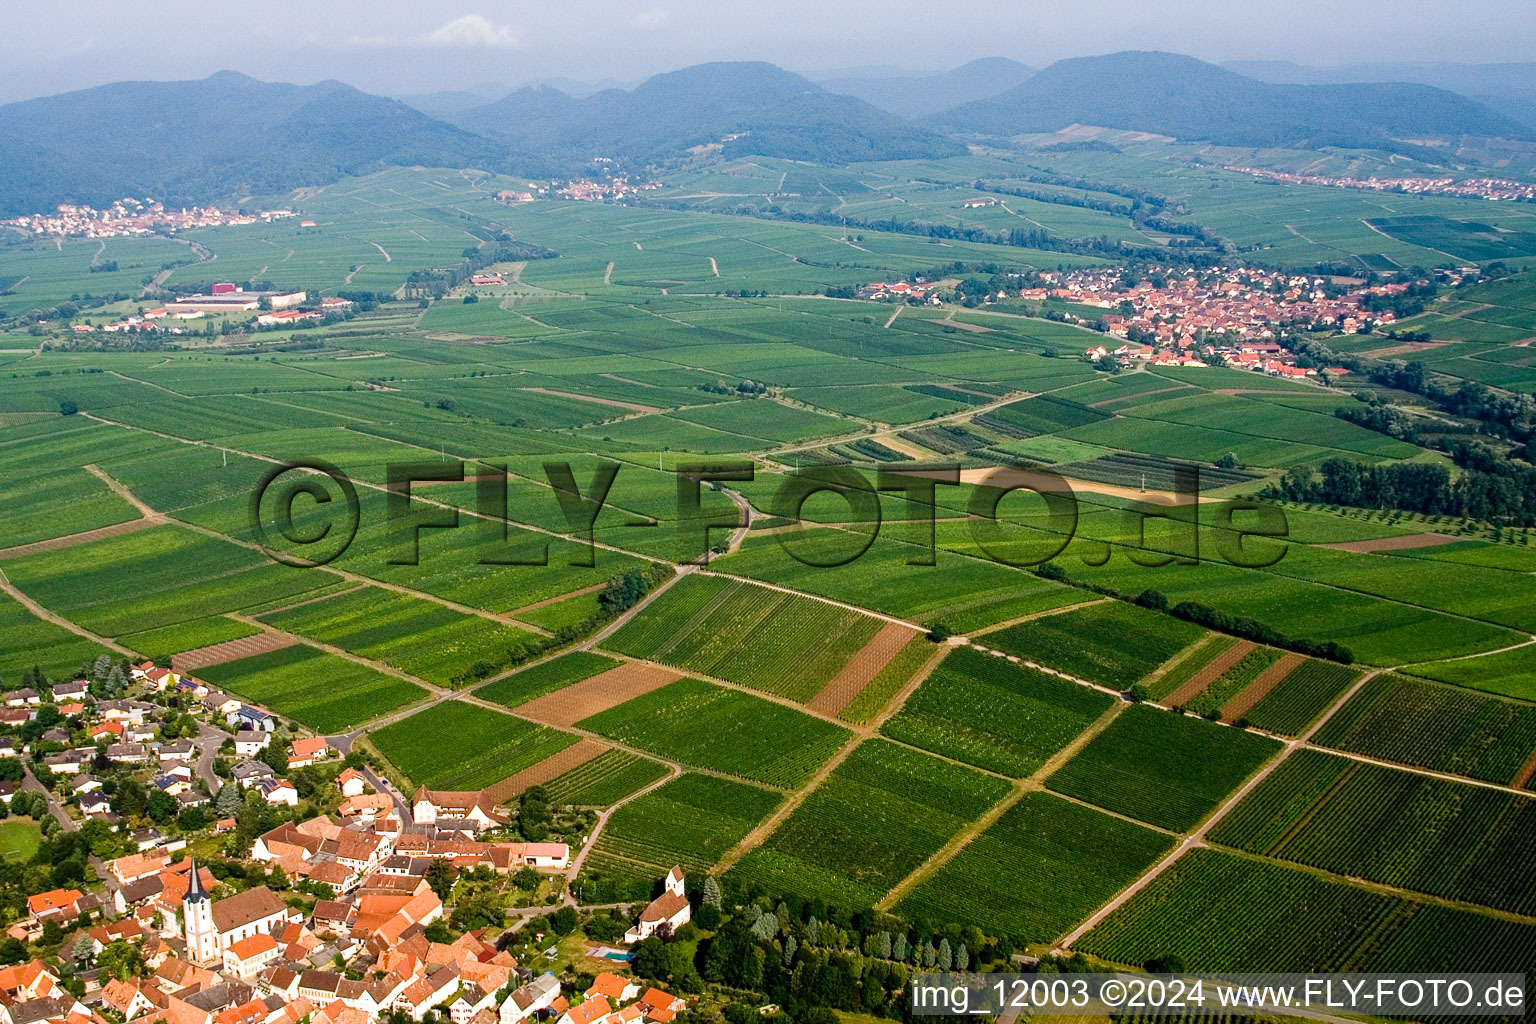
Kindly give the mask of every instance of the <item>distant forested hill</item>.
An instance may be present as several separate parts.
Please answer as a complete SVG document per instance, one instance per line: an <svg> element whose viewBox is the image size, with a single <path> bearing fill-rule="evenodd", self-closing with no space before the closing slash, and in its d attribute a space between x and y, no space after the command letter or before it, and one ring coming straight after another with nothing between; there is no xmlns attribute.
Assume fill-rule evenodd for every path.
<svg viewBox="0 0 1536 1024"><path fill-rule="evenodd" d="M1394 139L1456 139L1466 134L1530 138L1534 131L1472 99L1430 86L1401 83L1367 83L1344 85L1298 85L1261 82L1186 56L1153 52L1127 52L1104 56L1060 61L996 97L960 105L931 118L935 126L957 131L996 136L1053 131L1075 123L1144 131L1235 146L1368 146Z"/></svg>
<svg viewBox="0 0 1536 1024"><path fill-rule="evenodd" d="M98 206L124 196L153 197L174 204L201 202L241 193L272 193L397 164L497 167L504 157L502 147L401 104L333 81L307 86L262 82L230 71L196 81L118 83L0 107L0 210L9 215L46 210L62 202L83 202Z"/></svg>
<svg viewBox="0 0 1536 1024"><path fill-rule="evenodd" d="M763 62L708 63L656 76L632 90L604 90L580 101L549 87L520 89L497 102L452 115L456 125L504 141L511 149L547 157L586 160L599 155L643 161L676 156L695 146L719 143L728 136L741 136L724 144L725 154L746 153L831 163L871 160L931 158L964 153L964 147L930 128L916 125L856 98L831 93L804 78Z"/></svg>
<svg viewBox="0 0 1536 1024"><path fill-rule="evenodd" d="M1003 56L977 59L947 72L920 76L822 79L819 84L831 92L857 97L886 111L910 118L926 117L966 102L989 98L1016 86L1034 74L1034 69Z"/></svg>

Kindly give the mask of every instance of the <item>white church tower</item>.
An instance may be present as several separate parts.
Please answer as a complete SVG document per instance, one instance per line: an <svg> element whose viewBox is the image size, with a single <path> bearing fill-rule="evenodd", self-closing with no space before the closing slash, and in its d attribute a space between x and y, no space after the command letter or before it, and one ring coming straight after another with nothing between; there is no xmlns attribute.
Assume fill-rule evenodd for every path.
<svg viewBox="0 0 1536 1024"><path fill-rule="evenodd" d="M187 957L193 963L204 966L220 961L222 957L219 940L219 934L213 920L211 899L201 883L195 861L189 865L189 886L183 901L183 912Z"/></svg>

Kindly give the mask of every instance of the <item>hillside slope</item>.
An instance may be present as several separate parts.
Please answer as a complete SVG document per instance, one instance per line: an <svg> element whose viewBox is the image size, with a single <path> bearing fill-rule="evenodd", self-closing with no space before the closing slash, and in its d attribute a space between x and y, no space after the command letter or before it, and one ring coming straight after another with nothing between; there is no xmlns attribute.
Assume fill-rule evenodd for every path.
<svg viewBox="0 0 1536 1024"><path fill-rule="evenodd" d="M932 117L932 124L955 131L998 136L1053 131L1075 123L1144 131L1235 146L1273 146L1370 145L1391 140L1455 139L1467 134L1528 138L1534 133L1524 125L1464 96L1429 86L1404 83L1366 83L1347 85L1292 85L1261 82L1190 57L1158 52L1126 52L1057 62L1011 90L989 99L963 104Z"/></svg>
<svg viewBox="0 0 1536 1024"><path fill-rule="evenodd" d="M820 80L819 85L832 92L856 97L891 113L914 118L926 117L966 102L990 98L1024 82L1035 73L1034 69L1008 58L990 57L975 60L952 70L932 75L866 78L850 77Z"/></svg>
<svg viewBox="0 0 1536 1024"><path fill-rule="evenodd" d="M549 87L520 89L497 102L452 115L458 126L499 139L512 149L553 159L588 160L598 156L647 161L677 156L696 146L722 144L726 155L745 153L832 163L872 160L940 157L965 152L963 147L931 129L908 122L856 98L831 93L808 80L765 62L708 63L656 76L629 91L611 89L578 100Z"/></svg>
<svg viewBox="0 0 1536 1024"><path fill-rule="evenodd" d="M170 205L204 202L238 194L276 192L400 164L494 167L504 154L499 146L392 100L368 94L334 81L307 86L263 82L232 72L221 72L203 80L174 82L123 82L0 107L0 210L9 215L43 210L67 201L99 206L126 195L158 198Z"/></svg>

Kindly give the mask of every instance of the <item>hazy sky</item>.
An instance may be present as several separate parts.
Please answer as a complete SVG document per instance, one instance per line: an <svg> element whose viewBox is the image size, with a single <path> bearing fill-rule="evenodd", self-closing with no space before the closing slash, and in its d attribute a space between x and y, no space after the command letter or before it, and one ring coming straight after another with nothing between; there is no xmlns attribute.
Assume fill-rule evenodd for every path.
<svg viewBox="0 0 1536 1024"><path fill-rule="evenodd" d="M196 78L227 67L259 77L307 83L335 77L365 89L394 95L496 84L509 86L542 77L625 81L707 60L764 59L807 73L864 67L947 68L980 56L1003 55L1037 66L1062 58L1135 48L1174 50L1207 59L1283 59L1315 65L1407 60L1510 61L1536 59L1536 0L991 0L880 0L775 0L752 4L721 0L365 0L154 0L145 4L110 0L78 0L59 4L4 0L0 15L0 103L118 80Z"/></svg>

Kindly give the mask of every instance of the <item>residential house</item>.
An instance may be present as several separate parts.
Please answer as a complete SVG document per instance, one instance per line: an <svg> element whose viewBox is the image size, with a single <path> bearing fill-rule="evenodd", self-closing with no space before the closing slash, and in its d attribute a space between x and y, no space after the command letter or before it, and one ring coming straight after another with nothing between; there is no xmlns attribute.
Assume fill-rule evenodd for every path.
<svg viewBox="0 0 1536 1024"><path fill-rule="evenodd" d="M241 703L239 707L225 716L227 725L238 730L252 730L271 732L276 728L277 720L270 712Z"/></svg>
<svg viewBox="0 0 1536 1024"><path fill-rule="evenodd" d="M337 776L335 783L340 790L343 797L355 797L364 793L370 788L364 775L360 772L352 768L346 768Z"/></svg>
<svg viewBox="0 0 1536 1024"><path fill-rule="evenodd" d="M236 754L243 757L254 757L267 747L271 738L271 733L253 729L242 729L236 733L234 738Z"/></svg>
<svg viewBox="0 0 1536 1024"><path fill-rule="evenodd" d="M561 988L558 978L553 973L545 972L509 994L498 1009L498 1024L519 1024L523 1021L553 1007L560 998Z"/></svg>
<svg viewBox="0 0 1536 1024"><path fill-rule="evenodd" d="M258 974L262 968L280 957L283 948L270 934L260 933L233 942L223 953L223 967L226 972L243 980L248 980Z"/></svg>
<svg viewBox="0 0 1536 1024"><path fill-rule="evenodd" d="M56 889L30 896L28 900L29 915L36 921L41 922L51 919L72 919L80 913L80 903L84 895L79 889Z"/></svg>
<svg viewBox="0 0 1536 1024"><path fill-rule="evenodd" d="M231 770L231 779L243 789L248 789L264 780L275 778L275 771L268 765L263 762L252 759L247 759L236 764Z"/></svg>
<svg viewBox="0 0 1536 1024"><path fill-rule="evenodd" d="M299 800L297 790L289 781L283 779L269 778L260 780L253 788L260 792L269 805L279 805L292 807L297 806Z"/></svg>
<svg viewBox="0 0 1536 1024"><path fill-rule="evenodd" d="M293 740L290 746L289 767L305 767L310 766L330 756L331 750L326 740L322 737L312 737Z"/></svg>
<svg viewBox="0 0 1536 1024"><path fill-rule="evenodd" d="M76 679L66 682L53 683L52 694L55 703L62 704L73 701L82 701L88 693L88 683L82 679Z"/></svg>

